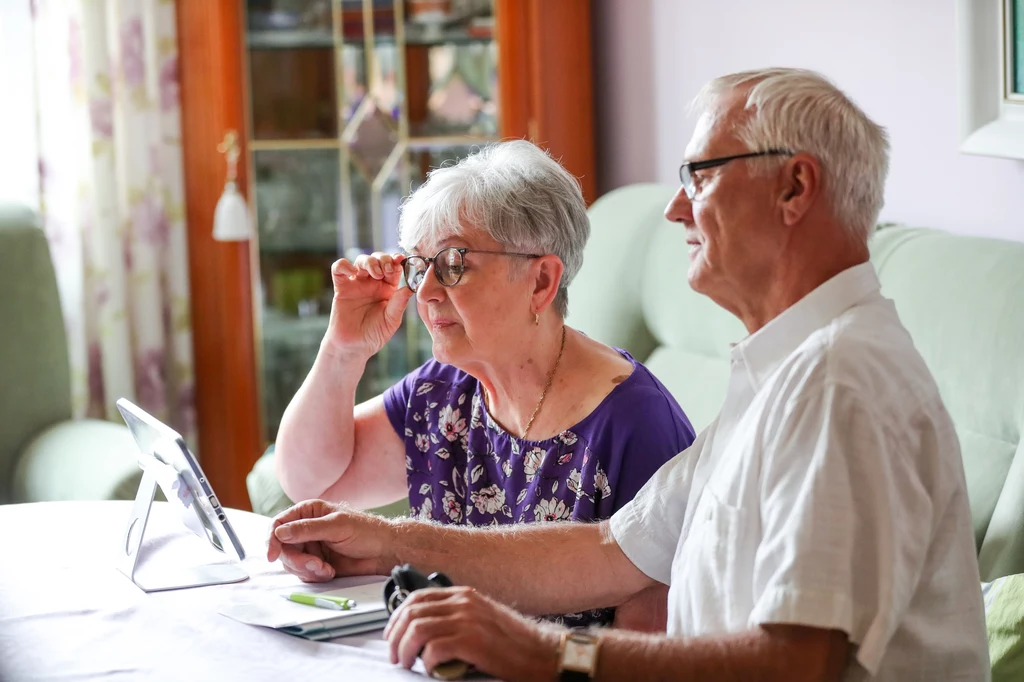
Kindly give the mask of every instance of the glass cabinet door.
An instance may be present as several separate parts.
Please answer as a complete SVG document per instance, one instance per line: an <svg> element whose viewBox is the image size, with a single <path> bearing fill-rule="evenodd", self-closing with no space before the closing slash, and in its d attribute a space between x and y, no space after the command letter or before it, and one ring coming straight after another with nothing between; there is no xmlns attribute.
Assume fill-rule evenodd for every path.
<svg viewBox="0 0 1024 682"><path fill-rule="evenodd" d="M311 367L327 327L333 291L329 267L337 258L398 249L397 221L401 202L436 167L462 157L501 134L497 106L497 46L495 41L493 0L241 0L245 6L251 191L258 225L253 262L258 263L260 375L266 441L274 442L282 413ZM400 331L369 363L357 390L357 402L378 395L430 357L430 339L411 302Z"/></svg>

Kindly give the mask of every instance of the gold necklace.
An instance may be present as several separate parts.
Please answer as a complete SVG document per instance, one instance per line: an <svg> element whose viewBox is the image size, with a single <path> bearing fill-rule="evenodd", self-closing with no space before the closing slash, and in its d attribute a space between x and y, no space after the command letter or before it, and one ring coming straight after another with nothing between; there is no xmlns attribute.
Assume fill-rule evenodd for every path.
<svg viewBox="0 0 1024 682"><path fill-rule="evenodd" d="M566 328L563 324L560 349L554 366L548 375L546 383L539 400L534 410L520 439L525 440L528 433L536 417L544 402L546 395L552 384L554 376L560 363L561 358L564 350L566 335ZM487 396L487 392L484 388L483 393L485 408L490 412Z"/></svg>

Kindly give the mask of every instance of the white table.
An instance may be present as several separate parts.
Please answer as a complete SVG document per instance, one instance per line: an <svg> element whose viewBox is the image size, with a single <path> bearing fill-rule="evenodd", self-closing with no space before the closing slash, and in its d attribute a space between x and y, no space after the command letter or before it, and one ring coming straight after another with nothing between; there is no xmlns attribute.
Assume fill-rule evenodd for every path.
<svg viewBox="0 0 1024 682"><path fill-rule="evenodd" d="M252 590L281 590L301 582L264 558L269 518L230 509L227 513L249 555L243 564L251 578L240 583L145 594L113 566L131 502L57 502L0 506L0 680L84 680L102 677L130 680L218 681L257 680L316 682L327 680L420 680L428 678L389 664L386 644L377 633L327 642L312 642L272 630L242 624L217 613L221 604L242 599ZM141 572L147 561L175 561L191 565L223 561L225 557L183 527L166 503L154 503L142 552Z"/></svg>

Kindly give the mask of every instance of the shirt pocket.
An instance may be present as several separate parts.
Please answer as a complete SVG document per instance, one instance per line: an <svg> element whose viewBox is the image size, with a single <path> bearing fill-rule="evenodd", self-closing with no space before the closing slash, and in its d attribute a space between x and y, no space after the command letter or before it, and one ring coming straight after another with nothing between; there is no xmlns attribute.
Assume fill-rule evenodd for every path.
<svg viewBox="0 0 1024 682"><path fill-rule="evenodd" d="M746 627L751 605L751 598L748 526L748 514L746 510L722 503L709 488L705 488L694 511L694 518L687 537L675 559L672 579L673 587L679 587L677 609L680 634L697 635L740 630Z"/></svg>

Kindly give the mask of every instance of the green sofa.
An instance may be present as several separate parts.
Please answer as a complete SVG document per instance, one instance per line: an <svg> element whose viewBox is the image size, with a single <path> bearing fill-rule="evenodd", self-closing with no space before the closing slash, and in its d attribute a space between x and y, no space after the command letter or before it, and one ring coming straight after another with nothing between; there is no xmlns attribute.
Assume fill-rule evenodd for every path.
<svg viewBox="0 0 1024 682"><path fill-rule="evenodd" d="M1024 447L1020 444L1024 421L1024 243L955 236L933 230L885 224L872 236L872 257L883 284L883 293L895 301L900 315L937 380L960 436L983 580L1024 571ZM592 234L581 271L571 286L569 324L606 343L625 348L642 361L667 385L699 430L709 423L720 408L726 387L729 345L747 334L736 318L690 289L687 283L688 252L682 228L665 220L662 213L676 187L640 183L611 192L591 206ZM272 514L289 503L274 478L272 454L266 455L248 477L254 510Z"/></svg>
<svg viewBox="0 0 1024 682"><path fill-rule="evenodd" d="M67 345L55 274L45 236L29 210L4 204L0 209L0 503L63 500L133 499L141 478L136 446L125 426L93 419L72 420L70 374Z"/></svg>

